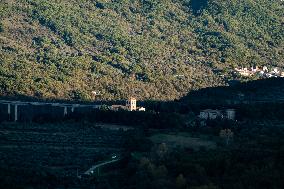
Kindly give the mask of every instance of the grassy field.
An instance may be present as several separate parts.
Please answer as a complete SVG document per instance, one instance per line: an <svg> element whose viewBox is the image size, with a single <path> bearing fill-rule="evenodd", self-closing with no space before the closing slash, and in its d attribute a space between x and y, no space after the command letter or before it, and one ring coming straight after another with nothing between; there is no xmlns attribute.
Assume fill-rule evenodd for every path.
<svg viewBox="0 0 284 189"><path fill-rule="evenodd" d="M216 145L214 141L211 141L206 139L195 137L193 137L185 133L179 133L177 134L156 134L150 137L150 140L154 143L158 144L162 143L166 143L169 146L174 147L191 148L195 150L197 150L201 148L213 149L216 148Z"/></svg>

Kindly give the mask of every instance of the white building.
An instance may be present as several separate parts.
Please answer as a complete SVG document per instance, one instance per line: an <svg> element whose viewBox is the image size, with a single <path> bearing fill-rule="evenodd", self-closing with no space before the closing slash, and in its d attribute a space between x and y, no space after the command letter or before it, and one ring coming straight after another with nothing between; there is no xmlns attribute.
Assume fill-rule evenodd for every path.
<svg viewBox="0 0 284 189"><path fill-rule="evenodd" d="M236 113L235 109L227 109L226 112L225 118L231 120L235 120L236 114Z"/></svg>
<svg viewBox="0 0 284 189"><path fill-rule="evenodd" d="M202 110L199 115L198 117L202 119L209 120L207 119L212 120L213 120L218 118L231 120L235 120L236 114L236 113L235 109L231 109L219 110L205 109L207 110Z"/></svg>
<svg viewBox="0 0 284 189"><path fill-rule="evenodd" d="M126 106L129 111L136 111L137 107L137 102L135 98L132 97L126 101Z"/></svg>
<svg viewBox="0 0 284 189"><path fill-rule="evenodd" d="M207 109L202 111L201 111L199 115L199 118L204 119L217 119L217 118L222 116L221 112L218 110Z"/></svg>
<svg viewBox="0 0 284 189"><path fill-rule="evenodd" d="M280 73L277 67L276 66L273 70L274 73L279 74Z"/></svg>
<svg viewBox="0 0 284 189"><path fill-rule="evenodd" d="M269 71L267 67L268 66L264 66L262 70L265 72L268 72Z"/></svg>
<svg viewBox="0 0 284 189"><path fill-rule="evenodd" d="M141 111L145 111L147 110L143 107L140 107L136 110Z"/></svg>

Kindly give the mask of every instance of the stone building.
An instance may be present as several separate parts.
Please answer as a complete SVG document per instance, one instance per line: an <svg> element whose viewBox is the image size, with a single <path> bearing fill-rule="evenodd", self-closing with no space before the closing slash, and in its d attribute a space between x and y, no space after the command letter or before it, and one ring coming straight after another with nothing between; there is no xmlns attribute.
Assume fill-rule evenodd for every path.
<svg viewBox="0 0 284 189"><path fill-rule="evenodd" d="M111 110L116 111L120 110L135 111L145 111L147 110L143 107L137 107L137 102L136 98L130 97L132 98L130 98L126 101L126 105L125 106L123 105L112 105L110 108Z"/></svg>
<svg viewBox="0 0 284 189"><path fill-rule="evenodd" d="M137 109L137 102L136 98L130 97L132 98L129 98L126 102L126 107L128 111L136 111Z"/></svg>

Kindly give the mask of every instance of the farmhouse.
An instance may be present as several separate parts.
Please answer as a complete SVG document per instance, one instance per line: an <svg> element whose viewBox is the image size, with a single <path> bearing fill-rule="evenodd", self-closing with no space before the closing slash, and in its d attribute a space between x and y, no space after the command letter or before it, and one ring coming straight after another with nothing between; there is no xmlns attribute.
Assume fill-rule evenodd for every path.
<svg viewBox="0 0 284 189"><path fill-rule="evenodd" d="M207 110L202 110L199 115L198 117L201 119L208 120L213 120L218 118L231 120L235 120L235 109L231 109L219 110L205 109Z"/></svg>
<svg viewBox="0 0 284 189"><path fill-rule="evenodd" d="M199 118L204 119L218 119L216 118L221 117L221 112L218 110L207 109L202 111L201 111L199 115Z"/></svg>

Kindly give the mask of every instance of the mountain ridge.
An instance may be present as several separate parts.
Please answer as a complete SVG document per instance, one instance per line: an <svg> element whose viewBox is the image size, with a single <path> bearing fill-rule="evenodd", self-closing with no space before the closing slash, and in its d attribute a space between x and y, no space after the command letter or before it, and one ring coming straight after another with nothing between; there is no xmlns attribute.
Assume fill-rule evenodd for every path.
<svg viewBox="0 0 284 189"><path fill-rule="evenodd" d="M122 1L100 0L45 1L41 0L5 0L0 3L0 83L2 95L11 95L16 94L46 98L79 99L93 99L91 91L98 91L104 94L96 99L109 100L122 99L132 95L140 99L169 100L180 98L192 90L196 90L201 88L226 85L228 80L232 79L229 73L233 68L238 66L259 65L284 66L283 39L283 2L263 0L203 1L147 0L126 0Z"/></svg>

